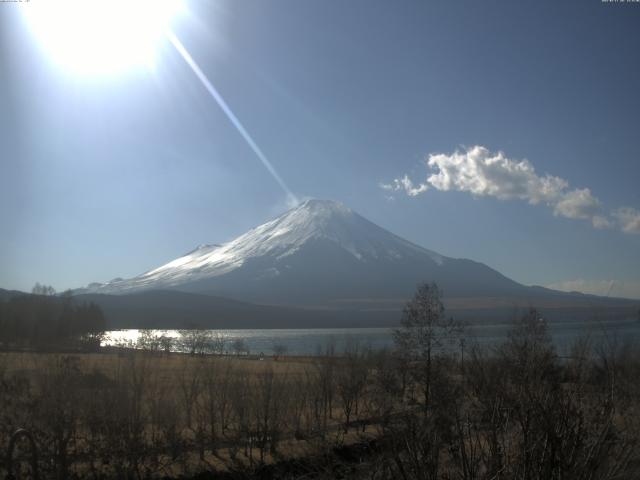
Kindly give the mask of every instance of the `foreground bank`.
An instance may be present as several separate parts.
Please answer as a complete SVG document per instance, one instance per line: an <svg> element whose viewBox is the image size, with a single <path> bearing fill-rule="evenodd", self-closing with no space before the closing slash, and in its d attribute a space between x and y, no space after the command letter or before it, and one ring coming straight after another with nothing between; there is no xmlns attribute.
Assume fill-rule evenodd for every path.
<svg viewBox="0 0 640 480"><path fill-rule="evenodd" d="M6 449L10 433L20 426L32 432L38 448L40 477L147 478L175 477L230 478L300 478L303 467L305 478L462 478L467 479L510 478L633 478L639 465L640 351L620 342L577 339L568 358L559 358L543 321L530 315L513 325L505 341L488 355L484 348L470 348L461 356L434 352L428 357L407 355L408 350L374 351L360 349L356 344L341 357L324 355L283 359L132 351L72 355L25 353L0 354L1 395L0 448Z"/></svg>

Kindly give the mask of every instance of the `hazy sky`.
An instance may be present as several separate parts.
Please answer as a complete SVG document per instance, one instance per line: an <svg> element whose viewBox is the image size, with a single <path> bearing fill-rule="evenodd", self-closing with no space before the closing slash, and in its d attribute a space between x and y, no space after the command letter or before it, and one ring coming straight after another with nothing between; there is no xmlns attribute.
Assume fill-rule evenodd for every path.
<svg viewBox="0 0 640 480"><path fill-rule="evenodd" d="M605 292L614 280L613 294L640 296L640 3L602 3L598 0L533 2L491 1L222 1L186 2L188 12L174 26L176 34L272 163L284 182L297 196L339 200L371 220L401 236L440 253L484 262L519 282ZM205 243L222 243L286 210L288 202L283 191L167 40L153 69L135 68L117 75L85 77L63 69L50 59L22 20L17 4L0 2L0 288L30 289L37 280L61 289L142 273Z"/></svg>

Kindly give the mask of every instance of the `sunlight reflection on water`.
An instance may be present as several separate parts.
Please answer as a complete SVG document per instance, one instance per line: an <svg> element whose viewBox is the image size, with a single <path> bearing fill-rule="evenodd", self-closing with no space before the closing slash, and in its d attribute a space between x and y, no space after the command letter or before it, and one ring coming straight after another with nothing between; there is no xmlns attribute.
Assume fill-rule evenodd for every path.
<svg viewBox="0 0 640 480"><path fill-rule="evenodd" d="M289 355L316 355L331 349L338 353L343 353L347 347L357 345L359 349L380 349L393 347L392 328L333 328L331 329L265 329L243 330L210 330L212 335L224 339L224 351L231 354L233 341L243 339L252 354L273 355L275 345L283 345ZM593 341L624 342L640 342L640 323L635 320L623 320L604 323L598 322L559 322L550 324L550 332L560 354L565 354L576 339L588 335ZM503 324L494 325L474 325L467 328L465 338L467 347L475 343L488 346L495 346L505 340L511 326ZM135 348L144 330L135 329L109 331L102 345L125 345ZM153 335L169 337L175 341L171 350L184 351L179 342L181 336L179 330L152 330ZM456 342L445 348L458 350L460 344Z"/></svg>

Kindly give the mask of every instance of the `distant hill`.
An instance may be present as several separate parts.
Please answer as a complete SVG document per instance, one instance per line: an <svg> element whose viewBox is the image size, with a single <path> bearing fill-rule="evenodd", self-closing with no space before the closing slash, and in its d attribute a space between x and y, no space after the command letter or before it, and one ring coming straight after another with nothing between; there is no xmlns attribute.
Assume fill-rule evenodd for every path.
<svg viewBox="0 0 640 480"><path fill-rule="evenodd" d="M19 291L14 290L10 290L0 289L0 300L6 300L12 297L19 295L27 295L27 293Z"/></svg>
<svg viewBox="0 0 640 480"><path fill-rule="evenodd" d="M385 300L376 299L362 300L358 306L337 303L331 307L313 308L273 306L248 303L221 297L168 290L160 291L153 290L121 295L91 294L78 294L73 299L79 303L94 303L100 306L105 316L109 329L144 328L166 329L201 328L241 329L246 328L307 328L390 327L398 325L405 299ZM536 306L548 320L576 321L597 319L608 320L636 317L638 309L638 302L581 295L568 301L566 296L560 295L555 300L550 297L538 299L537 304L506 297L458 298L446 299L447 314L459 319L473 323L500 323L509 321L531 306ZM12 296L31 295L27 293L0 289L0 300L6 300Z"/></svg>
<svg viewBox="0 0 640 480"><path fill-rule="evenodd" d="M271 306L246 303L225 298L174 291L146 291L127 295L83 294L76 297L78 301L92 301L101 307L111 329L126 328L151 328L160 329L205 328L239 329L248 328L322 328L355 327L390 327L398 324L404 302L399 301L387 304L371 301L369 305L359 307L310 308ZM637 303L622 301L611 301L607 304L545 302L535 305L549 320L577 321L598 319L609 320L633 317L637 309ZM508 322L533 305L524 303L510 303L509 299L486 298L468 301L447 301L447 314L464 321L484 323Z"/></svg>

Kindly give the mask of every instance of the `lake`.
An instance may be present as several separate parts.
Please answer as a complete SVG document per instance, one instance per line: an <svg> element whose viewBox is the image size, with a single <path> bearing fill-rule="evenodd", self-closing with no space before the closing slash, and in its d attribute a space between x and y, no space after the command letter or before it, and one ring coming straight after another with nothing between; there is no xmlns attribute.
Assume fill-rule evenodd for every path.
<svg viewBox="0 0 640 480"><path fill-rule="evenodd" d="M272 355L274 346L279 344L285 346L289 355L316 355L332 347L337 354L343 352L347 346L356 344L364 348L380 349L393 347L392 328L332 328L330 329L282 329L210 330L213 334L224 339L225 351L232 352L232 342L238 339L243 339L251 354L259 354ZM610 342L640 342L640 322L634 319L605 322L594 321L586 322L555 322L548 325L551 335L560 355L567 354L571 346L576 339L587 335L597 342L604 340ZM476 343L485 346L495 346L504 341L511 326L506 324L468 325L465 334L466 346ZM110 331L102 345L110 345L125 344L134 347L143 330L130 329ZM179 330L153 330L154 334L178 339L180 335ZM458 344L447 347L458 349ZM180 352L180 347L176 345L175 350Z"/></svg>

